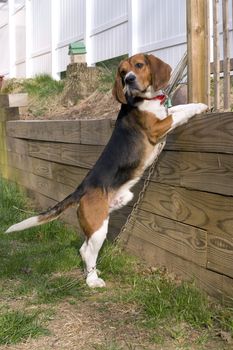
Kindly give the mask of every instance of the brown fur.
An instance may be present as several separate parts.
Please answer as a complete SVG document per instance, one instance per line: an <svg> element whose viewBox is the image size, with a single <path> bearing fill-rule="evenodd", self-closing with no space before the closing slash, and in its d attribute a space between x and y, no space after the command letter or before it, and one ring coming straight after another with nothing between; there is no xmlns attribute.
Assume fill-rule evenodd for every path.
<svg viewBox="0 0 233 350"><path fill-rule="evenodd" d="M108 204L108 196L99 189L91 189L81 198L78 210L78 218L81 226L87 238L91 238L89 237L102 226L103 222L108 216L109 205Z"/></svg>

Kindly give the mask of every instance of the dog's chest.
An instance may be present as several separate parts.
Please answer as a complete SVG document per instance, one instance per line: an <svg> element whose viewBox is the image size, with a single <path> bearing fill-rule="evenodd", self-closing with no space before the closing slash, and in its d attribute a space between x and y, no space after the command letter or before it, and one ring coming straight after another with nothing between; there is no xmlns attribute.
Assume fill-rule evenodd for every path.
<svg viewBox="0 0 233 350"><path fill-rule="evenodd" d="M141 102L138 104L138 108L140 111L149 112L153 114L154 114L155 118L162 120L167 117L167 113L166 109L163 104L162 106L160 103L160 101L154 100L143 100L143 102Z"/></svg>

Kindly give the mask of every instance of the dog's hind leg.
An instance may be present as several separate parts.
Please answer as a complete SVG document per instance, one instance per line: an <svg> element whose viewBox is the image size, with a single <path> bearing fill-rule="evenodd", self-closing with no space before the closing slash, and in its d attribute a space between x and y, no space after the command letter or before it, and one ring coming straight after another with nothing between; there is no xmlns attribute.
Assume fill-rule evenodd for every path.
<svg viewBox="0 0 233 350"><path fill-rule="evenodd" d="M99 278L96 266L97 258L98 258L98 254L102 246L107 234L108 228L108 223L109 219L107 218L103 223L99 230L98 230L92 234L88 241L85 241L80 250L80 253L84 262L86 266L86 275L87 273L86 281L87 285L92 288L99 287L104 287L105 283L103 279Z"/></svg>
<svg viewBox="0 0 233 350"><path fill-rule="evenodd" d="M109 218L108 215L108 202L106 197L102 192L96 193L97 192L87 194L81 199L79 208L78 209L78 215L81 226L83 231L86 236L86 240L83 244L80 250L81 255L86 267L86 271L87 275L86 280L87 285L92 288L99 287L104 287L105 283L98 275L96 264L99 252L107 235Z"/></svg>

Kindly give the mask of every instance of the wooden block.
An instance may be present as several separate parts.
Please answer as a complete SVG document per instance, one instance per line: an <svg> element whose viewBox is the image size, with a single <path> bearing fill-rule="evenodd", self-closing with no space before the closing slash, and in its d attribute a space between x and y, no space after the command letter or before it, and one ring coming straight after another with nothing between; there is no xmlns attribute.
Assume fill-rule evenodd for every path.
<svg viewBox="0 0 233 350"><path fill-rule="evenodd" d="M8 152L12 152L24 155L27 155L28 153L28 142L25 140L23 140L15 138L7 137L6 140L6 144L7 150Z"/></svg>
<svg viewBox="0 0 233 350"><path fill-rule="evenodd" d="M233 154L233 112L228 113L204 114L193 118L185 125L181 126L178 128L168 136L165 148L165 150L174 150L198 152L211 152L228 153Z"/></svg>
<svg viewBox="0 0 233 350"><path fill-rule="evenodd" d="M3 107L20 107L27 106L28 104L28 94L26 93L17 93L15 94L0 94L0 106Z"/></svg>
<svg viewBox="0 0 233 350"><path fill-rule="evenodd" d="M233 197L197 191L151 182L148 187L142 202L140 208L149 212L197 227L204 229L211 233L226 234L233 235L232 229L233 225Z"/></svg>
<svg viewBox="0 0 233 350"><path fill-rule="evenodd" d="M107 238L111 240L113 240L119 236L120 231L132 209L130 206L126 206L121 209L113 212L110 216L108 234Z"/></svg>
<svg viewBox="0 0 233 350"><path fill-rule="evenodd" d="M37 158L48 160L59 163L73 165L88 169L92 168L96 161L99 157L103 149L103 146L97 146L60 143L46 142L28 141L28 152L30 156Z"/></svg>
<svg viewBox="0 0 233 350"><path fill-rule="evenodd" d="M138 210L137 215L137 219L133 227L131 234L144 240L154 245L192 262L194 262L198 265L205 267L207 262L207 232L192 226L188 225L146 212L142 210Z"/></svg>
<svg viewBox="0 0 233 350"><path fill-rule="evenodd" d="M207 259L207 265L208 269L215 271L233 278L233 234L220 234L222 235L211 233L213 234L208 234L208 238Z"/></svg>
<svg viewBox="0 0 233 350"><path fill-rule="evenodd" d="M106 144L111 136L112 132L112 128L110 119L102 119L98 120L82 120L80 121L81 133L81 144L98 145L106 145Z"/></svg>
<svg viewBox="0 0 233 350"><path fill-rule="evenodd" d="M65 197L74 191L74 188L54 181L49 179L44 178L40 176L9 166L8 168L9 172L9 179L18 183L28 189L37 192L50 198L57 201L63 200Z"/></svg>
<svg viewBox="0 0 233 350"><path fill-rule="evenodd" d="M232 304L233 292L233 279L230 278L206 269L196 264L181 258L142 239L132 235L127 232L128 237L124 237L124 239L127 243L125 249L138 256L142 259L146 261L147 265L151 266L166 267L169 272L173 272L179 275L184 279L189 280L194 280L196 285L203 289L210 295L222 301L222 302Z"/></svg>
<svg viewBox="0 0 233 350"><path fill-rule="evenodd" d="M4 108L0 108L0 122L8 121L11 120L15 120L19 119L19 108L17 107L12 107L8 108L6 107Z"/></svg>
<svg viewBox="0 0 233 350"><path fill-rule="evenodd" d="M189 152L165 151L161 154L154 173L152 177L152 181L177 186L209 192L229 195L233 195L233 154L206 153L194 152L190 154Z"/></svg>
<svg viewBox="0 0 233 350"><path fill-rule="evenodd" d="M56 142L79 143L81 142L80 121L64 120L65 121L55 120L38 120L26 121L22 120L20 121L16 121L8 122L6 126L8 136L13 137L34 140Z"/></svg>

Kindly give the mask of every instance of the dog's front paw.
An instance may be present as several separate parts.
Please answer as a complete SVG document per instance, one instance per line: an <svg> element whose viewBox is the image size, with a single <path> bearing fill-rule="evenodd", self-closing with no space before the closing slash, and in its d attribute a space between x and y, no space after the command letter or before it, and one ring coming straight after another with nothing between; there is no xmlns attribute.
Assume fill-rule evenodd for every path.
<svg viewBox="0 0 233 350"><path fill-rule="evenodd" d="M202 103L197 103L196 106L196 114L200 114L207 111L208 110L208 106L206 104Z"/></svg>
<svg viewBox="0 0 233 350"><path fill-rule="evenodd" d="M97 278L93 278L89 279L87 277L86 281L87 285L91 288L102 288L106 286L106 285L103 279L102 279L98 277Z"/></svg>

